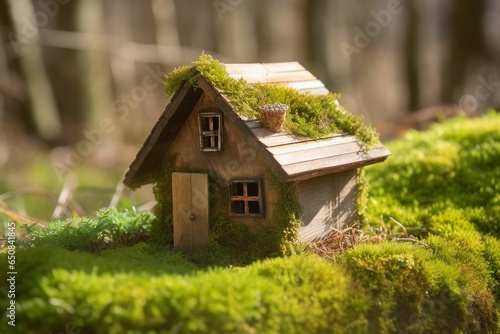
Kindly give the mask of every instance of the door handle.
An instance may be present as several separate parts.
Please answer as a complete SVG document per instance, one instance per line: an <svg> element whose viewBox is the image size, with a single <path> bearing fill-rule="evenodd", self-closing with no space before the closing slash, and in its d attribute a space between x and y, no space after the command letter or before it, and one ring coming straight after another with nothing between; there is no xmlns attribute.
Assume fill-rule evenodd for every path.
<svg viewBox="0 0 500 334"><path fill-rule="evenodd" d="M196 217L192 212L189 216L190 221L191 220L194 220Z"/></svg>

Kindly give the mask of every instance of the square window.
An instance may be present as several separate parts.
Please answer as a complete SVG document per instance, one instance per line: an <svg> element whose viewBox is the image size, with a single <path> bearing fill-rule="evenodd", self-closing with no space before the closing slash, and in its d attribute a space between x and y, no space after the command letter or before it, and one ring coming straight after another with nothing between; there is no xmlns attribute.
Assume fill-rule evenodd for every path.
<svg viewBox="0 0 500 334"><path fill-rule="evenodd" d="M203 112L198 115L198 121L200 140L200 150L205 152L209 152L220 151L222 148L222 114L218 112Z"/></svg>
<svg viewBox="0 0 500 334"><path fill-rule="evenodd" d="M249 217L263 217L262 193L260 180L235 180L230 185L230 212L232 216Z"/></svg>

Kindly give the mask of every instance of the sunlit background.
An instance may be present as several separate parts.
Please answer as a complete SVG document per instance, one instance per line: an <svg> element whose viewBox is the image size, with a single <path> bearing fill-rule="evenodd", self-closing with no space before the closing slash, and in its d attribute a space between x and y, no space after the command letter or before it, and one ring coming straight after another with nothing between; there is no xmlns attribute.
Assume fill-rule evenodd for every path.
<svg viewBox="0 0 500 334"><path fill-rule="evenodd" d="M421 129L441 117L452 117L462 112L471 117L479 115L489 108L500 109L500 0L455 1L411 0L342 1L338 0L108 0L5 0L0 2L0 31L2 38L0 57L0 212L10 220L14 212L27 219L48 220L54 217L90 214L97 208L110 205L133 205L148 209L152 204L152 190L147 188L134 193L120 186L123 174L168 102L162 87L163 76L175 67L189 64L204 51L225 63L298 61L324 82L331 91L342 94L341 103L349 110L377 128L383 141L398 137L411 128Z"/></svg>

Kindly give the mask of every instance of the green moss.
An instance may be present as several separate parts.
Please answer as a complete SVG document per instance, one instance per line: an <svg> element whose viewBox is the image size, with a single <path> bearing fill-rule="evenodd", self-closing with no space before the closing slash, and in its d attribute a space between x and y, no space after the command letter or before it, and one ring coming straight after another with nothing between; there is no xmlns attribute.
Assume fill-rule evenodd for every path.
<svg viewBox="0 0 500 334"><path fill-rule="evenodd" d="M394 217L405 226L411 234L427 238L425 242L434 250L434 257L457 270L460 287L469 294L467 304L460 306L468 309L463 325L467 332L491 332L492 324L497 322L498 306L500 302L499 276L500 196L500 187L497 181L500 177L500 131L500 116L493 111L476 119L458 118L434 125L430 130L423 132L410 131L403 139L386 145L393 153L386 163L366 168L371 187L368 211L370 221L378 226L381 216L390 229L394 229L388 217ZM496 303L497 311L492 311L492 305ZM481 323L487 324L488 329L481 328Z"/></svg>
<svg viewBox="0 0 500 334"><path fill-rule="evenodd" d="M424 241L432 248L434 257L457 269L460 275L457 281L462 288L462 293L466 294L467 298L463 307L467 310L467 314L464 325L465 332L472 333L494 333L498 325L498 311L495 307L495 287L498 283L494 274L495 270L498 266L493 257L489 257L490 251L499 246L492 242L493 239L486 238L491 241L485 244L479 232L469 231L457 231L445 238L438 236L431 236Z"/></svg>
<svg viewBox="0 0 500 334"><path fill-rule="evenodd" d="M18 276L18 284L24 288L16 297L17 320L14 332L5 320L0 323L0 331L7 333L58 333L62 332L103 333L270 333L367 333L364 313L369 302L362 291L352 290L350 277L333 264L317 257L307 256L275 259L259 262L243 268L197 270L177 254L167 253L158 254L143 244L128 248L117 250L101 259L88 254L68 252L54 248L20 250L18 254L24 274ZM168 272L173 263L185 268L185 272ZM38 274L33 281L32 272ZM0 275L5 280L4 270Z"/></svg>
<svg viewBox="0 0 500 334"><path fill-rule="evenodd" d="M289 131L307 137L317 138L335 133L345 133L354 135L363 143L370 147L379 143L377 132L371 127L364 124L362 120L347 112L338 103L339 95L335 94L322 95L302 94L295 89L269 84L250 84L242 79L235 79L229 76L224 65L209 55L202 54L198 60L193 62L193 67L186 66L176 69L166 77L165 90L170 95L176 92L187 79L193 84L199 74L211 82L224 94L229 96L238 113L249 118L259 118L258 107L264 104L284 103L290 106L285 123L285 128Z"/></svg>
<svg viewBox="0 0 500 334"><path fill-rule="evenodd" d="M430 130L423 132L411 131L407 133L404 139L385 145L392 151L392 156L383 164L367 167L367 175L371 188L368 209L370 220L377 224L382 216L385 222L390 224L387 218L391 216L406 226L424 228L429 232L442 235L446 235L457 229L469 230L474 229L500 238L500 164L500 116L493 111L483 117L474 119L459 118L435 125Z"/></svg>
<svg viewBox="0 0 500 334"><path fill-rule="evenodd" d="M271 172L268 172L268 178L271 182L268 186L273 187L277 192L277 198L273 205L273 215L269 224L256 225L252 233L249 232L247 226L242 223L229 219L228 208L229 195L225 186L221 194L221 199L222 206L216 207L219 213L216 219L211 220L212 227L211 231L218 242L216 246L220 249L224 248L234 254L238 254L237 258L232 259L238 263L250 263L259 259L296 254L301 252L301 246L299 232L299 228L301 224L299 218L302 212L302 206L298 200L295 188L292 184L280 182Z"/></svg>
<svg viewBox="0 0 500 334"><path fill-rule="evenodd" d="M175 156L170 159L168 159L169 163L165 163L162 167L157 170L154 176L155 183L153 191L157 203L153 209L153 211L155 218L151 228L151 241L159 246L167 247L171 249L173 246L173 215L172 192L172 172L174 172L174 168Z"/></svg>
<svg viewBox="0 0 500 334"><path fill-rule="evenodd" d="M96 218L74 218L63 221L59 220L51 222L48 227L42 228L35 226L28 228L29 234L29 239L22 244L32 247L44 245L50 245L74 251L78 251L99 252L103 250L124 246L129 246L149 239L149 234L151 225L154 218L152 214L148 212L140 212L135 209L129 210L117 211L116 208L99 209L96 213Z"/></svg>
<svg viewBox="0 0 500 334"><path fill-rule="evenodd" d="M435 237L425 240L431 246L432 251L416 245L388 242L376 245L360 245L340 256L337 260L371 297L372 303L367 313L370 333L494 333L497 326L498 316L494 306L493 297L487 286L488 279L488 266L480 255L481 249L480 238L473 234L462 234L450 239Z"/></svg>
<svg viewBox="0 0 500 334"><path fill-rule="evenodd" d="M483 244L482 255L488 264L489 271L492 278L489 283L491 291L493 291L496 299L497 307L500 311L500 240L492 237L484 237Z"/></svg>
<svg viewBox="0 0 500 334"><path fill-rule="evenodd" d="M277 190L278 196L276 201L273 206L274 210L274 214L272 218L272 228L274 229L272 235L275 240L274 244L279 247L277 255L286 255L295 254L300 248L300 240L299 229L301 225L300 217L301 217L303 209L298 197L295 187L292 183L286 183L282 182L273 174L270 171L268 174L273 187Z"/></svg>

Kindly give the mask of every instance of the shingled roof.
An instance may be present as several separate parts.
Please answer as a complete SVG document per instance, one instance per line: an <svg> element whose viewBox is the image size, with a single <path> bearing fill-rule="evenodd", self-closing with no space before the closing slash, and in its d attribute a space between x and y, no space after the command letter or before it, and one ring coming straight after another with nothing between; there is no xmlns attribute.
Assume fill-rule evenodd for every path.
<svg viewBox="0 0 500 334"><path fill-rule="evenodd" d="M225 115L235 120L237 124L242 124L237 128L244 132L251 138L255 139L260 146L260 150L278 177L284 181L296 181L364 166L385 160L391 153L382 146L367 150L354 136L345 134L336 134L317 139L307 138L284 132L275 133L263 127L260 121L246 119L238 114L232 106L230 98L221 92L203 76L199 76L193 86L186 81L173 96L137 155L125 177L124 183L130 187L135 188L154 181L151 174L152 169L157 167L161 163L165 150L173 141L204 91L215 95L216 102ZM324 84L297 62L287 62L283 63L259 64L226 64L226 70L231 77L244 79L249 83L268 83L290 87L302 92L309 92L316 95L324 95L329 93Z"/></svg>

